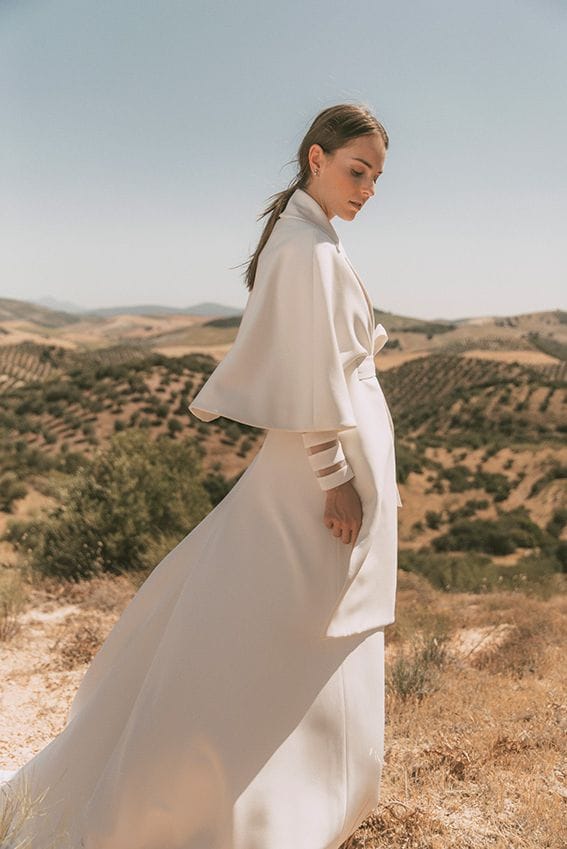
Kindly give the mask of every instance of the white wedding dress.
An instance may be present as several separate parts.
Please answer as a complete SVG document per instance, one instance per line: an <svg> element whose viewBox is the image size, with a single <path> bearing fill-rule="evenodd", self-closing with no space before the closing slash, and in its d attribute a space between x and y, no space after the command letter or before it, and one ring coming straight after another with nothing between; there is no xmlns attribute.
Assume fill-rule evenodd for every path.
<svg viewBox="0 0 567 849"><path fill-rule="evenodd" d="M324 490L350 477L361 482L365 515L355 551L364 551L367 563L375 564L383 551L383 568L395 571L397 493L391 418L377 378L368 371L368 360L385 341L385 329L378 324L352 391L355 413L368 421L356 438L370 446L382 490L377 509L366 491L362 455L342 429L268 430L261 449L228 495L159 563L127 606L87 669L74 698L65 728L1 787L0 800L27 787L34 797L45 793L41 812L29 819L19 837L27 837L29 849L267 849L337 849L378 803L384 748L384 621L392 617L376 593L376 624L330 638L326 631L354 561L353 546L338 540L323 523ZM310 226L319 226L318 213L301 194L301 212ZM308 454L309 447L326 441L335 440L334 447Z"/></svg>

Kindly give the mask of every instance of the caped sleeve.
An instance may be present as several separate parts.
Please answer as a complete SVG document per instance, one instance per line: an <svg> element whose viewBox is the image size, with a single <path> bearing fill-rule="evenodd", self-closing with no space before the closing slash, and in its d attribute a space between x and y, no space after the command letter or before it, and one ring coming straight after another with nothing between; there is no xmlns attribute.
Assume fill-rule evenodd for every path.
<svg viewBox="0 0 567 849"><path fill-rule="evenodd" d="M221 416L260 428L307 432L350 429L357 425L345 377L337 335L336 325L341 307L337 294L335 245L322 239L313 227L293 232L271 244L273 233L259 257L255 284L249 296L235 342L188 407L200 420L209 421Z"/></svg>

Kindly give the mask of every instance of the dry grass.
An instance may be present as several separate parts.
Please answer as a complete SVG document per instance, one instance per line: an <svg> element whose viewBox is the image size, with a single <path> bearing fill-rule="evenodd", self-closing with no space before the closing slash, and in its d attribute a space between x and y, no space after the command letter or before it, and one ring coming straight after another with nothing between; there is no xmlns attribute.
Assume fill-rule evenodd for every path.
<svg viewBox="0 0 567 849"><path fill-rule="evenodd" d="M25 607L26 595L23 580L18 570L0 567L0 641L7 641L17 634L21 626L19 621L19 617Z"/></svg>
<svg viewBox="0 0 567 849"><path fill-rule="evenodd" d="M34 797L26 781L18 780L15 784L15 789L9 788L5 785L0 786L0 848L5 849L31 849L32 839L24 834L24 826L28 818L42 815L46 811L44 801L48 790ZM41 849L70 849L68 841L68 832L63 830L45 845Z"/></svg>
<svg viewBox="0 0 567 849"><path fill-rule="evenodd" d="M90 663L103 641L103 637L97 624L93 624L86 622L64 639L58 641L51 649L58 650L58 656L55 662L58 668L64 670L72 670L81 665Z"/></svg>
<svg viewBox="0 0 567 849"><path fill-rule="evenodd" d="M563 671L567 633L567 599L560 594L545 600L510 591L478 595L439 593L418 575L400 574L396 623L387 629L386 748L380 803L342 849L551 849L563 849L567 844L565 809L567 802L567 696ZM12 694L12 725L8 721L3 766L16 768L61 730L70 700L90 659L136 590L128 577L103 577L74 584L47 581L28 590L32 609L24 615L26 625L5 648L5 664L0 671L7 697ZM26 739L22 739L22 716L26 716ZM21 752L10 764L6 753Z"/></svg>
<svg viewBox="0 0 567 849"><path fill-rule="evenodd" d="M398 623L389 630L386 747L386 761L379 805L342 849L511 849L563 849L567 844L566 808L567 796L567 751L565 744L567 713L564 661L567 638L567 600L560 595L546 601L508 592L476 597L437 594L413 574L400 580ZM401 659L418 666L422 680L434 672L435 686L403 688L393 673ZM444 634L441 654L424 651L431 643L432 635Z"/></svg>

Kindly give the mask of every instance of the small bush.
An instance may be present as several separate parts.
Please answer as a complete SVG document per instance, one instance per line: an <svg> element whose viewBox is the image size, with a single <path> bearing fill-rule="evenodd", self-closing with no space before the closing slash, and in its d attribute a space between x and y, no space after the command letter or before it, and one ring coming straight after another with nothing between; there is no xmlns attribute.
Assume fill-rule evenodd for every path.
<svg viewBox="0 0 567 849"><path fill-rule="evenodd" d="M45 519L24 523L10 523L5 535L27 559L31 567L41 572L75 580L102 572L122 572L146 567L146 554L151 542L163 536L180 539L210 511L210 502L199 480L200 454L192 440L175 441L164 435L154 441L138 429L113 435L107 451L99 450L88 467L80 469L70 482L63 486L60 503Z"/></svg>
<svg viewBox="0 0 567 849"><path fill-rule="evenodd" d="M207 492L212 505L215 506L228 494L234 484L234 481L228 481L222 473L218 472L210 473L203 479L203 486Z"/></svg>
<svg viewBox="0 0 567 849"><path fill-rule="evenodd" d="M183 423L177 418L173 417L168 420L167 424L169 433L173 438L178 433L182 432L184 428Z"/></svg>
<svg viewBox="0 0 567 849"><path fill-rule="evenodd" d="M24 482L18 479L17 475L13 472L8 472L0 476L0 510L6 512L12 512L15 501L24 497L27 493L27 488Z"/></svg>
<svg viewBox="0 0 567 849"><path fill-rule="evenodd" d="M514 552L517 547L530 548L545 546L548 535L532 521L525 507L521 506L512 511L500 513L498 520L478 519L470 521L465 519L455 521L447 532L433 540L433 548L437 551L480 551L488 554L503 555Z"/></svg>
<svg viewBox="0 0 567 849"><path fill-rule="evenodd" d="M441 514L435 511L429 510L425 512L425 519L427 527L434 530L438 529L441 523Z"/></svg>
<svg viewBox="0 0 567 849"><path fill-rule="evenodd" d="M411 648L400 651L391 664L386 677L387 686L391 692L402 699L415 698L419 700L429 693L437 689L439 680L439 672L443 667L447 659L446 642L447 637L443 634L430 634L425 636L421 636L413 642Z"/></svg>
<svg viewBox="0 0 567 849"><path fill-rule="evenodd" d="M420 574L427 578L434 587L449 592L468 592L477 593L496 588L498 584L498 576L489 557L479 553L459 554L436 553L426 549L419 550L401 550L399 558L400 568L405 571Z"/></svg>
<svg viewBox="0 0 567 849"><path fill-rule="evenodd" d="M451 468L444 469L439 476L449 481L449 492L463 492L473 487L473 484L471 478L471 474L468 468L462 465L456 465Z"/></svg>
<svg viewBox="0 0 567 849"><path fill-rule="evenodd" d="M19 631L20 627L18 619L25 605L25 594L23 581L19 572L0 566L0 641L7 641Z"/></svg>
<svg viewBox="0 0 567 849"><path fill-rule="evenodd" d="M476 553L437 553L425 548L418 550L401 550L399 560L400 569L406 572L414 573L424 576L435 588L448 592L465 592L478 593L491 592L499 589L516 590L545 597L555 592L561 584L559 574L563 568L556 551L551 554L529 554L520 559L515 566L496 566L487 555Z"/></svg>

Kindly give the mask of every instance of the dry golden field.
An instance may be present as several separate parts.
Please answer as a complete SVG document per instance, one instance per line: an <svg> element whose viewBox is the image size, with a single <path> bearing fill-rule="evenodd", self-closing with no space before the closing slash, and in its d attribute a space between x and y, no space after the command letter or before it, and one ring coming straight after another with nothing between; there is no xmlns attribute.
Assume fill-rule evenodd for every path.
<svg viewBox="0 0 567 849"><path fill-rule="evenodd" d="M386 747L380 804L345 845L344 849L507 849L564 849L567 842L565 807L567 803L567 697L564 664L567 641L567 601L559 591L544 599L519 593L447 594L436 591L420 576L400 573L397 622L387 629L387 708ZM19 609L14 585L10 591L15 604L13 626L0 643L0 670L3 730L0 746L0 768L14 769L31 757L63 729L68 706L89 662L137 587L126 577L103 577L68 585L48 580L21 583Z"/></svg>

